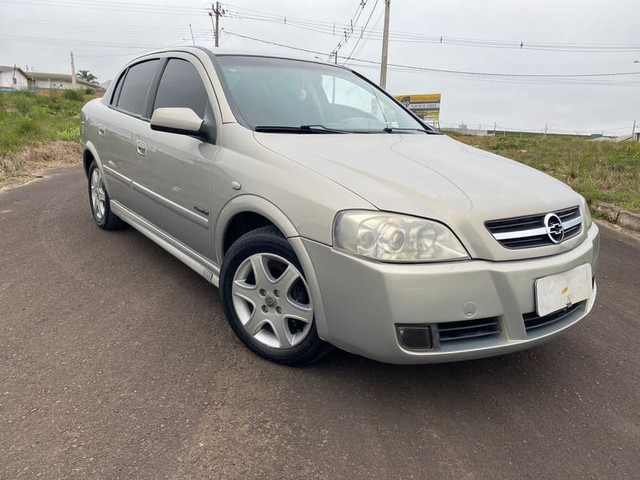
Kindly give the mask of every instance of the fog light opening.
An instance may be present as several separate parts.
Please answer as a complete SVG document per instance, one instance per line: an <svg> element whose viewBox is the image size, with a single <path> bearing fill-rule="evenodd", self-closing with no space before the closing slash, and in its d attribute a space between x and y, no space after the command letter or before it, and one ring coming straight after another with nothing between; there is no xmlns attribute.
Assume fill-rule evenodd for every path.
<svg viewBox="0 0 640 480"><path fill-rule="evenodd" d="M396 325L396 331L399 342L403 348L410 350L418 350L420 351L433 349L433 339L431 326L425 325L421 326L407 325Z"/></svg>

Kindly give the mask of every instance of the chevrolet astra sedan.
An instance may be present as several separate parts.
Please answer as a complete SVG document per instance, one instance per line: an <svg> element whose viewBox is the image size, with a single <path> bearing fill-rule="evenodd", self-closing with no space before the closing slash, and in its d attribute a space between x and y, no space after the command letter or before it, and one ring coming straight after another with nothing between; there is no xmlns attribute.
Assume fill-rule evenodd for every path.
<svg viewBox="0 0 640 480"><path fill-rule="evenodd" d="M563 183L519 163L462 144L431 129L380 88L352 69L320 62L265 55L181 47L139 57L127 64L103 97L87 103L82 112L82 138L90 204L95 224L107 231L128 223L218 287L228 322L241 341L259 356L284 364L305 364L320 358L332 345L383 362L410 364L461 360L504 354L543 343L566 331L590 313L596 297L595 273L599 247L598 232L584 199Z"/></svg>

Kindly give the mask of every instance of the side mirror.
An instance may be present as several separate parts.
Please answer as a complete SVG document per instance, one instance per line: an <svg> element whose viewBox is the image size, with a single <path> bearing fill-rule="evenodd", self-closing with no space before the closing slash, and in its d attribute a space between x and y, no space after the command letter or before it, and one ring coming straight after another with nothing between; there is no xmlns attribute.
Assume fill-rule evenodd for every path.
<svg viewBox="0 0 640 480"><path fill-rule="evenodd" d="M194 111L189 108L157 108L153 113L150 121L150 125L152 130L162 131L171 133L191 135L201 135L204 122Z"/></svg>

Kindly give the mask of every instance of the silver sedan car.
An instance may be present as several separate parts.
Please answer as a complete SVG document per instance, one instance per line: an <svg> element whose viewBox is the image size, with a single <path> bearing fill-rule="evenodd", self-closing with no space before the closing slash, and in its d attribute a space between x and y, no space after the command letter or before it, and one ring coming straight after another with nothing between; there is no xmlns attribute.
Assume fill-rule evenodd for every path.
<svg viewBox="0 0 640 480"><path fill-rule="evenodd" d="M410 364L462 360L512 352L543 343L578 323L593 307L596 294L595 273L599 248L598 231L584 199L564 184L527 166L462 144L431 129L380 88L352 69L313 61L266 55L180 47L139 57L127 64L103 98L88 102L82 111L82 136L91 210L96 224L107 231L129 223L219 288L229 325L245 345L266 359L285 364L305 364L320 358L331 345L383 362Z"/></svg>

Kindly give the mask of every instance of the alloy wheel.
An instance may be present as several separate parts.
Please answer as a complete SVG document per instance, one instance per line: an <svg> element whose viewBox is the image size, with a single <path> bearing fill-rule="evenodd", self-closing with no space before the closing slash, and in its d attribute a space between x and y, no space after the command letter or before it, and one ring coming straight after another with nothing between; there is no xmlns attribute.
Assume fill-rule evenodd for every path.
<svg viewBox="0 0 640 480"><path fill-rule="evenodd" d="M313 321L313 311L307 285L301 273L296 266L284 258L270 253L259 253L250 256L243 261L235 272L232 285L232 300L234 309L244 329L256 340L263 345L277 349L286 349L294 347L302 342L310 332Z"/></svg>
<svg viewBox="0 0 640 480"><path fill-rule="evenodd" d="M94 214L97 220L100 221L104 218L106 210L106 194L102 177L99 168L94 168L91 175L90 188L92 205Z"/></svg>

